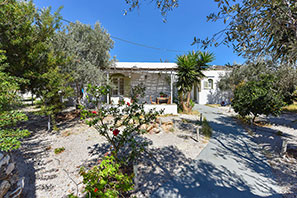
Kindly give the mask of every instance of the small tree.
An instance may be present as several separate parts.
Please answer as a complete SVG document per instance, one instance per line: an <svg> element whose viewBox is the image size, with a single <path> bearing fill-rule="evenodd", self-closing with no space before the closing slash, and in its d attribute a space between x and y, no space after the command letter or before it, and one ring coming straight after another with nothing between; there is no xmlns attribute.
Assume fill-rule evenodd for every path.
<svg viewBox="0 0 297 198"><path fill-rule="evenodd" d="M193 107L190 102L190 98L192 89L195 83L199 82L200 79L204 77L204 75L201 71L207 67L207 63L211 62L214 60L214 56L212 53L204 52L196 52L192 51L194 52L190 52L186 55L182 55L177 57L178 72L177 73L178 79L177 84L179 95L179 99L180 105L184 112L188 113L189 112L190 112Z"/></svg>
<svg viewBox="0 0 297 198"><path fill-rule="evenodd" d="M297 69L292 66L288 64L278 64L274 62L267 60L261 59L254 62L249 61L242 65L236 65L232 66L231 72L226 73L226 75L221 77L220 82L219 80L218 85L221 90L225 90L234 92L235 88L242 82L254 81L258 81L261 77L261 75L266 74L270 74L276 76L274 83L273 81L274 86L283 97L285 102L289 104L293 103L294 99L296 100L296 96L292 93L294 92L297 86Z"/></svg>
<svg viewBox="0 0 297 198"><path fill-rule="evenodd" d="M43 86L40 93L39 93L41 100L41 113L47 115L49 119L48 120L48 128L49 132L53 127L56 131L56 118L57 114L61 112L65 107L65 103L62 98L66 98L72 95L73 91L73 89L69 86L69 82L71 81L70 75L65 74L61 73L59 67L56 66L56 67L52 69L46 73L41 76L41 78L43 82L42 84Z"/></svg>
<svg viewBox="0 0 297 198"><path fill-rule="evenodd" d="M252 114L253 118L252 119L253 123L258 115L264 114L267 116L270 114L275 116L280 115L281 109L284 105L283 98L274 87L274 83L275 77L272 75L266 75L262 74L258 81L253 81L243 82L238 85L235 89L234 93L234 97L232 101L232 106L236 112L242 116L246 116Z"/></svg>
<svg viewBox="0 0 297 198"><path fill-rule="evenodd" d="M77 21L76 23L71 23L66 27L66 31L61 31L56 35L54 40L52 41L55 47L55 51L62 51L65 57L69 60L66 65L62 68L62 72L71 73L75 85L76 95L76 101L77 105L81 104L82 90L86 84L98 85L105 81L105 75L102 71L107 68L113 64L114 60L112 60L109 52L113 47L113 42L111 39L109 34L104 29L99 22L95 23L94 28L89 25L83 24Z"/></svg>

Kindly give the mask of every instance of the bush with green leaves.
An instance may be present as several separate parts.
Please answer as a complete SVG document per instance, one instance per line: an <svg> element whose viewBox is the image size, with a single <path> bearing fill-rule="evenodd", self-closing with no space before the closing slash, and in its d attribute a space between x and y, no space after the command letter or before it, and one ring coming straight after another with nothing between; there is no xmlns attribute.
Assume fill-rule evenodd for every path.
<svg viewBox="0 0 297 198"><path fill-rule="evenodd" d="M285 104L281 95L274 86L275 76L266 74L264 74L259 77L258 81L253 81L243 82L236 87L234 93L234 97L231 104L233 108L239 115L244 116L252 115L253 117L252 121L254 122L255 118L259 115L263 114L267 116L271 114L272 115L276 116L281 113L281 109Z"/></svg>
<svg viewBox="0 0 297 198"><path fill-rule="evenodd" d="M147 142L143 141L137 141L137 138L142 134L146 133L148 131L142 127L145 125L147 125L155 121L157 117L161 112L151 110L148 112L144 112L144 103L139 103L138 97L143 95L144 91L144 87L141 83L140 85L133 87L131 100L132 99L133 103L125 102L124 100L120 100L118 104L108 105L102 105L101 108L96 111L90 111L86 109L83 110L82 113L83 118L90 118L85 121L89 126L93 126L99 133L101 135L105 137L107 141L111 144L112 148L112 152L118 162L120 161L127 165L131 165L137 157L144 149L147 145ZM103 95L107 93L106 89L98 88L97 90L102 92ZM89 100L92 102L97 100ZM99 97L100 94L96 96ZM109 87L106 88L109 90Z"/></svg>
<svg viewBox="0 0 297 198"><path fill-rule="evenodd" d="M83 171L84 181L86 185L86 191L90 193L92 196L103 197L116 197L126 193L127 191L132 190L132 183L133 173L131 172L131 168L148 144L141 135L147 132L146 126L155 121L158 115L163 112L151 110L148 112L144 112L144 103L139 103L138 97L143 97L145 89L143 85L141 84L132 88L131 103L120 100L118 104L106 105L102 105L95 111L91 111L85 108L82 108L82 119L86 119L86 123L90 126L94 127L108 142L111 146L110 149L111 157L105 157L100 166L101 167L95 167L87 173ZM98 105L98 100L93 98L100 98L111 91L109 86L88 86L91 93L90 102L94 101L96 108ZM99 91L95 95L95 90ZM93 191L97 188L96 192Z"/></svg>
<svg viewBox="0 0 297 198"><path fill-rule="evenodd" d="M208 138L210 138L212 135L212 129L209 124L207 120L205 119L207 118L203 118L202 124L202 128L201 130L203 131L201 131L204 136Z"/></svg>
<svg viewBox="0 0 297 198"><path fill-rule="evenodd" d="M31 134L26 130L19 129L15 127L19 121L24 121L28 119L25 114L15 110L19 103L18 90L19 92L19 82L25 83L24 79L13 77L4 72L3 71L4 67L7 67L7 65L3 63L6 58L4 55L1 55L2 52L0 50L0 150L5 152L13 150L19 148L20 144L20 139Z"/></svg>
<svg viewBox="0 0 297 198"><path fill-rule="evenodd" d="M116 197L124 197L129 191L133 190L133 174L129 175L123 172L122 165L116 161L114 156L113 155L107 156L101 161L100 165L92 167L88 172L83 167L80 169L80 173L83 177L83 183L86 184L85 188L85 192L87 192L86 196L89 197L113 198Z"/></svg>

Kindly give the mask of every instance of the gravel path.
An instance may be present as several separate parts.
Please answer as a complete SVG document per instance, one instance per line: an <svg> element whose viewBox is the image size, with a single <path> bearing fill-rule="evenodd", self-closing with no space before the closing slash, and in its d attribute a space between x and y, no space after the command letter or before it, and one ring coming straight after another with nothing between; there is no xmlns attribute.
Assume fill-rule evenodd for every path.
<svg viewBox="0 0 297 198"><path fill-rule="evenodd" d="M15 157L20 175L25 177L25 187L22 197L27 198L57 198L64 197L68 194L73 193L83 196L83 189L82 178L79 174L79 168L82 166L89 168L96 164L108 150L109 146L102 136L99 135L94 129L87 126L77 119L72 120L61 124L59 133L50 133L45 130L47 125L46 118L41 118L37 116L30 116L29 121L23 126L32 131L32 135L24 140L20 151L15 153ZM200 142L195 141L193 133L195 130L197 116L187 116L183 116L162 118L164 122L169 121L173 121L175 126L173 132L161 132L157 134L147 134L142 137L151 143L149 148L139 161L138 172L139 185L135 194L138 197L147 197L162 184L168 181L196 158L200 152L206 145L208 141L202 136ZM54 149L63 147L66 150L59 154L54 154Z"/></svg>
<svg viewBox="0 0 297 198"><path fill-rule="evenodd" d="M154 192L152 197L172 198L177 197L187 197L192 198L197 197L201 198L208 197L218 197L222 198L237 197L245 197L249 198L253 197L280 197L281 189L277 183L272 173L272 170L267 159L264 154L261 146L251 138L247 131L242 127L233 119L228 116L221 114L218 109L213 108L202 105L196 105L195 109L202 113L206 117L214 131L214 133L209 143L195 160L191 162L188 166L170 181L162 185L159 189Z"/></svg>

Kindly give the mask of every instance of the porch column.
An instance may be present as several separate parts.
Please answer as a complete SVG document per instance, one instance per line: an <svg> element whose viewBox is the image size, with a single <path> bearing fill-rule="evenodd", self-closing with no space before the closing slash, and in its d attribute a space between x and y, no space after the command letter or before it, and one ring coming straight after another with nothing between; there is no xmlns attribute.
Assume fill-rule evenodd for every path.
<svg viewBox="0 0 297 198"><path fill-rule="evenodd" d="M106 99L107 103L108 105L110 103L109 99L110 97L109 98L109 93L107 93L107 101ZM109 77L109 72L107 72L107 83L108 85Z"/></svg>
<svg viewBox="0 0 297 198"><path fill-rule="evenodd" d="M170 79L171 79L170 82L170 90L171 94L170 92L171 96L171 99L170 104L174 103L173 102L173 75L171 70Z"/></svg>

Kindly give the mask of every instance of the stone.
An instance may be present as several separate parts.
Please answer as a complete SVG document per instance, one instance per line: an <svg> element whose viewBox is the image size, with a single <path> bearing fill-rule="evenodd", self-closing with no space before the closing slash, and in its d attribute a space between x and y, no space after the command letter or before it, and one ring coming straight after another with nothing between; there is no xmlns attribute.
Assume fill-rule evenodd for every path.
<svg viewBox="0 0 297 198"><path fill-rule="evenodd" d="M12 198L16 198L20 197L21 194L24 187L24 177L23 177L21 178L20 178L17 184L17 187L13 192L9 193L9 197Z"/></svg>
<svg viewBox="0 0 297 198"><path fill-rule="evenodd" d="M6 175L10 175L15 168L15 164L13 163L11 163L7 166L6 171Z"/></svg>
<svg viewBox="0 0 297 198"><path fill-rule="evenodd" d="M4 156L4 154L0 152L0 161Z"/></svg>
<svg viewBox="0 0 297 198"><path fill-rule="evenodd" d="M1 182L0 187L0 198L4 197L4 196L8 191L11 186L9 182L6 180L5 180Z"/></svg>
<svg viewBox="0 0 297 198"><path fill-rule="evenodd" d="M10 157L11 156L7 155L0 161L0 167L3 165L8 164L10 159Z"/></svg>

